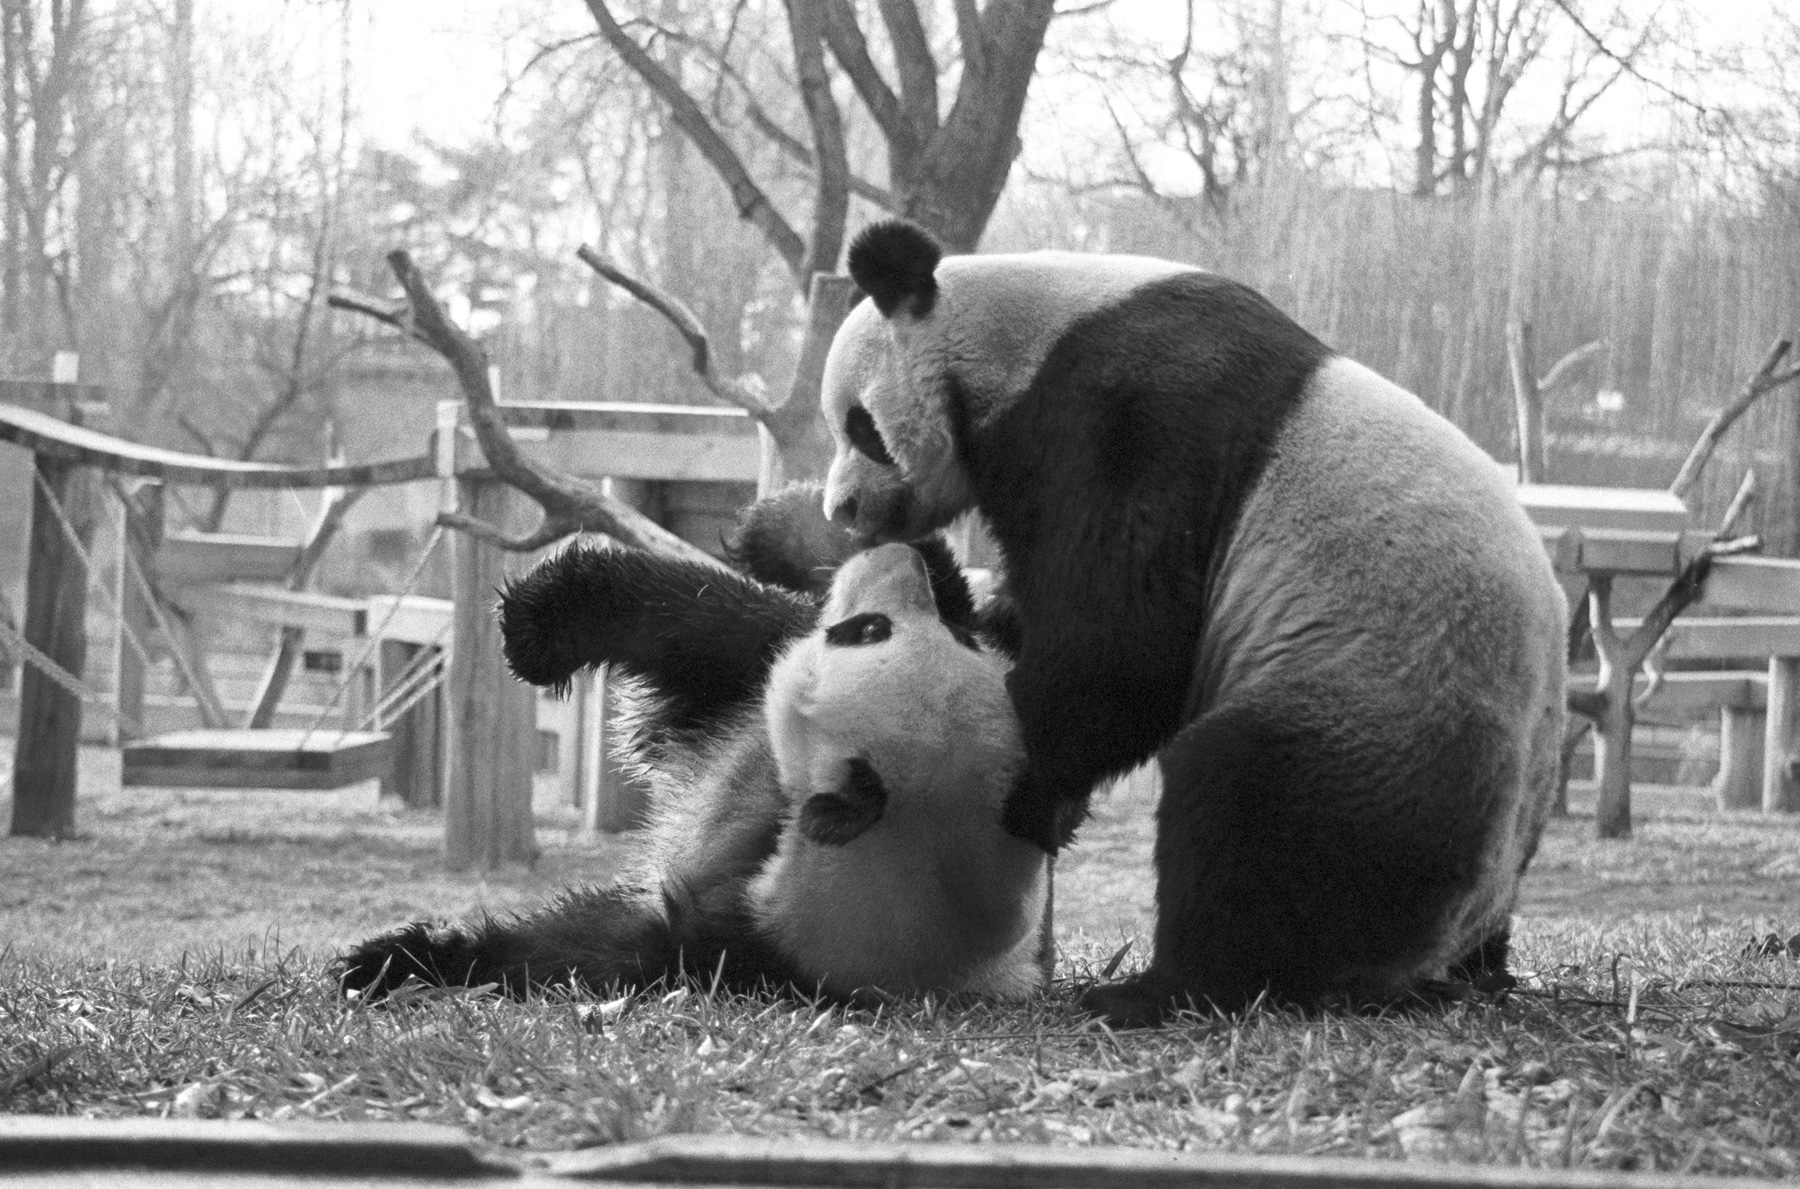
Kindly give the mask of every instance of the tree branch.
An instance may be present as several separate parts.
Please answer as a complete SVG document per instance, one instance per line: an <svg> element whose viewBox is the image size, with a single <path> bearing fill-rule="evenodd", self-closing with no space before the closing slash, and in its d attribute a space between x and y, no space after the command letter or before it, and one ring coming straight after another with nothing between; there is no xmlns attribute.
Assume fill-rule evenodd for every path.
<svg viewBox="0 0 1800 1189"><path fill-rule="evenodd" d="M690 347L692 368L709 390L720 399L743 409L760 419L768 414L770 408L758 377L747 376L732 380L720 379L712 369L709 336L693 311L673 295L618 268L591 246L584 244L577 249L577 256L598 274L664 316L684 338Z"/></svg>
<svg viewBox="0 0 1800 1189"><path fill-rule="evenodd" d="M849 0L824 0L821 9L822 30L826 41L888 143L891 154L899 147L908 155L917 150L917 139L898 98L881 74L869 53L866 41Z"/></svg>
<svg viewBox="0 0 1800 1189"><path fill-rule="evenodd" d="M971 71L976 74L985 74L987 70L987 46L975 0L955 0L954 9L959 38L963 51L965 71Z"/></svg>
<svg viewBox="0 0 1800 1189"><path fill-rule="evenodd" d="M816 170L816 159L811 149L775 121L754 99L746 97L745 114L754 126L760 131L785 155L808 170ZM897 213L899 209L898 201L892 192L853 173L849 176L849 187L851 192L887 211Z"/></svg>
<svg viewBox="0 0 1800 1189"><path fill-rule="evenodd" d="M1715 541L1725 538L1737 521L1747 510L1757 495L1758 483L1754 468L1747 468L1739 487L1721 520L1719 526L1714 535Z"/></svg>
<svg viewBox="0 0 1800 1189"><path fill-rule="evenodd" d="M1625 57L1610 48L1603 38L1586 24L1568 0L1554 0L1557 7L1592 44L1599 53L1616 63L1620 68L1648 86L1660 91L1704 117L1712 113L1707 107L1667 85L1647 77L1635 65L1636 50Z"/></svg>
<svg viewBox="0 0 1800 1189"><path fill-rule="evenodd" d="M801 270L802 280L809 284L814 273L835 272L843 244L849 197L849 171L841 117L832 94L825 65L820 0L786 0L799 88L812 133L817 160L813 222L807 256Z"/></svg>
<svg viewBox="0 0 1800 1189"><path fill-rule="evenodd" d="M900 81L902 106L916 143L922 147L939 128L937 87L938 81L938 66L921 22L915 0L880 0L880 10L893 47Z"/></svg>
<svg viewBox="0 0 1800 1189"><path fill-rule="evenodd" d="M387 261L408 298L404 312L368 306L365 301L351 297L331 299L339 308L358 309L406 330L450 363L462 389L471 422L487 463L501 480L538 502L544 514L538 529L521 537L511 537L496 527L459 513L440 513L438 523L515 552L536 549L579 531L604 533L627 545L718 566L712 557L586 481L541 467L522 453L508 431L491 388L487 351L474 339L450 321L407 251L398 249L388 253Z"/></svg>
<svg viewBox="0 0 1800 1189"><path fill-rule="evenodd" d="M673 120L724 181L742 218L756 225L801 284L806 284L807 245L751 177L741 159L709 121L699 105L661 64L633 39L616 20L604 0L584 0L607 43L668 107Z"/></svg>
<svg viewBox="0 0 1800 1189"><path fill-rule="evenodd" d="M1696 484L1701 472L1722 437L1735 421L1766 393L1800 378L1800 365L1784 371L1777 370L1791 348L1791 340L1781 338L1774 343L1758 370L1749 380L1736 398L1714 415L1697 440L1668 490L1683 499Z"/></svg>
<svg viewBox="0 0 1800 1189"><path fill-rule="evenodd" d="M1591 360L1605 351L1607 344L1605 340L1594 340L1571 350L1555 363L1537 382L1540 391L1548 393L1571 381L1576 372Z"/></svg>

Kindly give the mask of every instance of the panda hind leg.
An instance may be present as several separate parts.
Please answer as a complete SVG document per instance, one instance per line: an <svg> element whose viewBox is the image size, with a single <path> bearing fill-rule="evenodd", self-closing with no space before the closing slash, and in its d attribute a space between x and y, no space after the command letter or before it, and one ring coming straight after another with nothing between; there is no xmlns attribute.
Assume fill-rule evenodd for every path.
<svg viewBox="0 0 1800 1189"><path fill-rule="evenodd" d="M1383 758L1407 751L1372 715L1351 722L1340 699L1332 726L1320 712L1284 713L1281 705L1220 705L1184 728L1159 755L1164 778L1155 851L1158 908L1152 964L1137 977L1090 991L1085 1005L1122 1027L1156 1024L1173 1008L1236 1012L1266 994L1275 1002L1305 1006L1370 1004L1408 991L1436 948L1445 904L1459 894L1483 842L1482 813L1498 752L1482 734L1448 718L1430 727L1445 743L1416 750L1443 758L1424 765L1386 765ZM1493 938L1471 958L1503 962L1504 939Z"/></svg>
<svg viewBox="0 0 1800 1189"><path fill-rule="evenodd" d="M652 893L623 883L571 891L530 915L504 918L485 916L455 926L417 922L366 940L339 959L336 973L340 990L371 1000L385 997L411 979L433 986L494 986L517 998L550 986L579 984L594 990L649 983L679 970L678 945Z"/></svg>
<svg viewBox="0 0 1800 1189"><path fill-rule="evenodd" d="M1448 973L1450 980L1467 984L1478 992L1495 993L1512 989L1518 985L1518 980L1508 968L1511 954L1510 925L1504 923L1487 936L1467 953L1451 964Z"/></svg>

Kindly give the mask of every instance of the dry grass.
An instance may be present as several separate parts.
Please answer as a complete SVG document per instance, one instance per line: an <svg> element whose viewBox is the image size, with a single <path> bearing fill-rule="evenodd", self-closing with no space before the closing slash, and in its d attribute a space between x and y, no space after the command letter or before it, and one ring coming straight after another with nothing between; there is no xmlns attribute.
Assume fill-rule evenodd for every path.
<svg viewBox="0 0 1800 1189"><path fill-rule="evenodd" d="M1117 1144L1800 1176L1800 991L1800 962L1787 955L1745 956L1752 934L1800 929L1800 823L1751 819L1647 819L1632 842L1600 847L1581 818L1555 824L1533 876L1519 930L1520 965L1535 971L1522 993L1410 1014L1358 1018L1255 1011L1239 1021L1194 1020L1154 1033L1111 1034L1076 1017L1073 991L1148 921L1148 804L1130 795L1107 802L1058 877L1064 982L1024 1007L935 1002L850 1012L790 998L710 995L701 987L605 1003L575 998L515 1004L472 993L418 995L390 1008L341 1008L321 974L335 947L402 917L526 903L565 880L603 877L606 858L547 821L540 869L474 881L439 873L430 819L382 812L366 791L338 794L93 793L83 803L85 839L56 847L25 840L0 841L0 935L13 943L0 968L0 1109L29 1112L416 1119L456 1123L495 1145L549 1150L689 1130L778 1135Z"/></svg>

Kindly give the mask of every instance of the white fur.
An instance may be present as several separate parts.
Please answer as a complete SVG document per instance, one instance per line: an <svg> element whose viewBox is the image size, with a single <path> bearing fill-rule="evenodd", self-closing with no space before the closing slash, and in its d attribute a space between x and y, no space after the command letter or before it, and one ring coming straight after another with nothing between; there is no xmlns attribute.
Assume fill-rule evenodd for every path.
<svg viewBox="0 0 1800 1189"><path fill-rule="evenodd" d="M915 513L902 534L909 539L941 527L971 506L972 497L949 436L945 376L956 375L978 426L1004 410L1023 394L1056 341L1076 319L1124 299L1145 284L1195 268L1149 257L1046 252L1024 254L946 257L934 272L938 290L931 312L921 319L883 317L871 301L858 304L841 327L828 354L823 381L823 412L836 446L824 493L828 516L853 492L864 503L862 520L879 514L881 502L909 489ZM898 466L885 467L853 449L844 433L845 415L854 403L867 408Z"/></svg>
<svg viewBox="0 0 1800 1189"><path fill-rule="evenodd" d="M1212 599L1190 704L1215 706L1265 682L1279 686L1297 675L1353 674L1357 685L1343 695L1381 709L1396 724L1427 719L1432 705L1454 697L1479 701L1512 723L1521 787L1489 838L1482 871L1462 900L1449 906L1434 949L1404 959L1399 970L1365 973L1359 981L1392 986L1435 975L1504 922L1514 903L1523 860L1541 830L1561 731L1566 608L1545 551L1498 465L1451 424L1410 393L1361 365L1338 356L1322 365L1276 443L1266 470L1242 512ZM1428 646L1441 634L1459 640L1454 653ZM1469 613L1455 623L1446 618L1459 605Z"/></svg>
<svg viewBox="0 0 1800 1189"><path fill-rule="evenodd" d="M778 851L753 882L749 896L759 923L798 964L805 977L838 994L873 988L900 994L945 989L1017 1000L1039 986L1038 931L1046 890L1046 859L1041 851L1004 833L1000 810L1024 752L1006 688L1003 660L958 644L937 616L922 561L913 549L895 544L856 556L838 574L822 625L872 611L889 616L894 634L884 643L855 646L826 645L823 628L791 647L775 664L765 702L769 736L792 814L811 796L842 789L851 758L868 760L887 788L888 802L879 821L843 847L815 843L790 826L782 835Z"/></svg>

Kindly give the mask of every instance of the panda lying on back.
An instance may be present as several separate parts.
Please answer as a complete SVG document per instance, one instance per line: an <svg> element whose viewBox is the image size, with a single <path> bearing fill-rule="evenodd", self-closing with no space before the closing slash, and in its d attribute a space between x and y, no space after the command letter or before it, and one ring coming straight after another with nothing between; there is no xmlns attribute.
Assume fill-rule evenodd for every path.
<svg viewBox="0 0 1800 1189"><path fill-rule="evenodd" d="M893 544L851 557L835 575L824 603L716 569L619 549L572 548L546 561L506 590L501 606L508 661L519 676L538 685L563 685L582 667L607 663L642 686L632 750L654 779L653 821L636 842L629 871L608 885L572 891L529 916L445 926L416 923L364 942L343 960L343 989L379 996L412 977L434 984L499 984L511 993L572 980L595 990L699 973L741 990L772 982L844 996L868 989L904 994L937 990L1021 999L1041 983L1039 924L1047 895L1047 861L1040 850L1001 831L1000 808L1023 754L1004 684L1005 664L970 631L975 613L965 580L940 540L917 548ZM752 568L807 588L817 583L816 557L785 538L805 524L794 496L760 507L738 545Z"/></svg>

